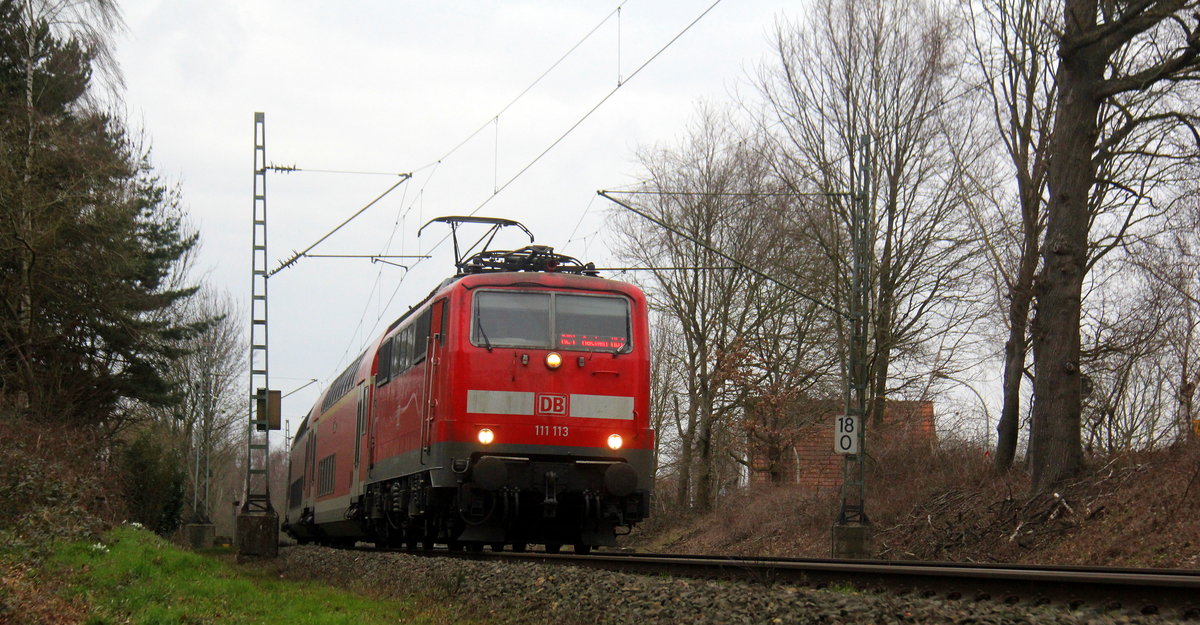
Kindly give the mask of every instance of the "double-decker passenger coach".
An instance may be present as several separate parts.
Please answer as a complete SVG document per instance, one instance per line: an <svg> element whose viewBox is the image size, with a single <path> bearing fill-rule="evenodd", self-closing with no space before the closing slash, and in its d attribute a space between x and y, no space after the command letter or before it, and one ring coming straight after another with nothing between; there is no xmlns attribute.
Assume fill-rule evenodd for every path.
<svg viewBox="0 0 1200 625"><path fill-rule="evenodd" d="M593 266L535 245L512 251L486 250L500 227L522 225L503 219L447 217L436 219L456 229L466 223L488 225L483 252L468 256L455 244L457 273L394 323L324 391L300 427L291 450L290 485L284 530L298 540L347 545L359 540L384 545L467 547L522 550L533 542L552 552L569 543L580 553L607 544L648 515L654 468L654 434L649 425L649 347L646 305L642 292L631 284L599 277Z"/></svg>

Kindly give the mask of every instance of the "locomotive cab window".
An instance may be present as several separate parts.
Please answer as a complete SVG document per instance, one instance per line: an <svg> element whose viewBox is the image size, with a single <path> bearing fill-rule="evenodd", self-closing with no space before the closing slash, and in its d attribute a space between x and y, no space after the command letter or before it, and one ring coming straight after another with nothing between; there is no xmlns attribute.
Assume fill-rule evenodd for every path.
<svg viewBox="0 0 1200 625"><path fill-rule="evenodd" d="M478 292L475 298L475 308L473 337L475 344L487 347L496 346L521 347L547 347L550 335L550 294L514 292L486 292Z"/></svg>
<svg viewBox="0 0 1200 625"><path fill-rule="evenodd" d="M623 350L628 343L629 309L627 301L619 298L570 295L555 295L556 344L563 349L614 351Z"/></svg>
<svg viewBox="0 0 1200 625"><path fill-rule="evenodd" d="M593 351L626 351L630 342L630 303L623 297L504 291L482 291L476 293L472 329L472 343L481 347L520 347Z"/></svg>

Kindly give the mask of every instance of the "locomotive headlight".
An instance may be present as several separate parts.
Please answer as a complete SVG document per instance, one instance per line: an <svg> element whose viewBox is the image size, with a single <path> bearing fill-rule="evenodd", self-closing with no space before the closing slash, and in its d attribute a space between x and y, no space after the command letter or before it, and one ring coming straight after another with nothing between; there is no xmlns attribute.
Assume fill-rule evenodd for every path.
<svg viewBox="0 0 1200 625"><path fill-rule="evenodd" d="M491 444L494 440L494 432L488 428L483 428L479 430L477 437L479 442L485 445Z"/></svg>
<svg viewBox="0 0 1200 625"><path fill-rule="evenodd" d="M622 447L623 443L622 437L618 434L613 433L607 438L607 443L610 449L614 450L618 450Z"/></svg>
<svg viewBox="0 0 1200 625"><path fill-rule="evenodd" d="M546 366L551 369L555 369L559 368L562 363L562 359L561 355L555 352L550 352L546 357Z"/></svg>

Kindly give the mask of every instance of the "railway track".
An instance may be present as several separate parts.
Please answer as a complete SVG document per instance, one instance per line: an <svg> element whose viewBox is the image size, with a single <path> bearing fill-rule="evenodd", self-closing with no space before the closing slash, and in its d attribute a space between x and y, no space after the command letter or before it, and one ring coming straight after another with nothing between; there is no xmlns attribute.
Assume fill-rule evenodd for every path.
<svg viewBox="0 0 1200 625"><path fill-rule="evenodd" d="M505 559L559 565L566 564L643 574L662 574L680 577L736 580L763 583L782 583L814 587L851 586L860 590L904 594L955 601L997 601L1005 603L1035 605L1054 604L1072 608L1087 606L1106 610L1200 620L1200 570L1090 568L1066 566L1043 566L887 561L865 561L646 554L604 552L587 555L534 552L450 553L452 556L471 559ZM433 552L444 557L448 552Z"/></svg>

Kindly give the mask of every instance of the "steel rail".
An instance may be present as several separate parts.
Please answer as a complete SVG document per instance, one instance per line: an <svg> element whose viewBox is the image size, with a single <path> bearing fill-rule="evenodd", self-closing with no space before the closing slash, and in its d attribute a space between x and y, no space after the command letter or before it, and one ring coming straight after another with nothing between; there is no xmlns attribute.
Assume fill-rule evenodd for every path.
<svg viewBox="0 0 1200 625"><path fill-rule="evenodd" d="M465 552L452 554L469 559L498 558L561 565L576 565L641 574L663 574L680 577L736 580L757 583L787 583L821 588L833 585L851 585L860 589L950 600L998 601L1010 604L1042 605L1051 603L1074 609L1085 605L1107 610L1180 617L1187 619L1200 619L1200 570L1115 568L899 561L808 559L599 552L588 555L535 552Z"/></svg>

